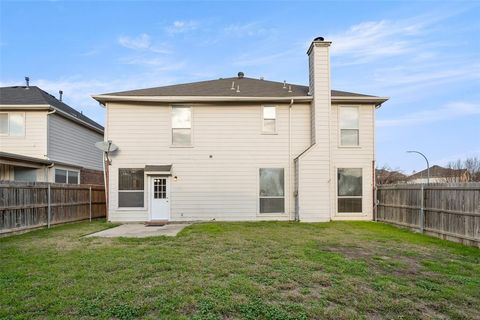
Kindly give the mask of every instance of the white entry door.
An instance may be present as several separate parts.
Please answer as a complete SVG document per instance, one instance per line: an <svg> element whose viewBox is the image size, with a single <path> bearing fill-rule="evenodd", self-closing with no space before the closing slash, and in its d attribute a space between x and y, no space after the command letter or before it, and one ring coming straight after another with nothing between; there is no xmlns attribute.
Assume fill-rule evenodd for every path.
<svg viewBox="0 0 480 320"><path fill-rule="evenodd" d="M151 216L151 220L170 220L170 204L169 200L170 196L170 179L167 177L151 177L150 191Z"/></svg>

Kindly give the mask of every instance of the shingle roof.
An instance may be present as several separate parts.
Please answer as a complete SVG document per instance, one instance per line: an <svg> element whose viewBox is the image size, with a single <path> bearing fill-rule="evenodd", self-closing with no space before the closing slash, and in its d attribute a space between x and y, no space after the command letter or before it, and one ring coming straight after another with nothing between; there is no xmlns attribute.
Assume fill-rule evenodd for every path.
<svg viewBox="0 0 480 320"><path fill-rule="evenodd" d="M97 129L104 130L103 126L64 103L60 101L53 96L36 86L29 86L28 88L24 86L15 86L11 87L0 87L0 105L49 105L56 109L64 112L97 128Z"/></svg>
<svg viewBox="0 0 480 320"><path fill-rule="evenodd" d="M309 86L298 85L280 82L270 81L244 77L243 78L235 77L231 78L221 78L217 80L212 80L189 83L135 90L109 93L103 95L122 96L221 96L244 97L289 97L308 96ZM332 90L331 93L333 97L339 96L346 97L375 97L373 96L336 90Z"/></svg>
<svg viewBox="0 0 480 320"><path fill-rule="evenodd" d="M431 167L430 166L429 173L430 178L434 178L455 177L460 176L467 173L467 169L456 169L446 168L436 165L435 165ZM425 177L427 176L427 169L423 170L409 176L409 180Z"/></svg>

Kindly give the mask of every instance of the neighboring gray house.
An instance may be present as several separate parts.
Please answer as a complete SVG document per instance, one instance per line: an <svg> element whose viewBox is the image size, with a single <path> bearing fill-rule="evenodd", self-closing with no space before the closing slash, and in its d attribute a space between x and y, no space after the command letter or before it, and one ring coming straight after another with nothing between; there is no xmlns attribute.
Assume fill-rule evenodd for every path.
<svg viewBox="0 0 480 320"><path fill-rule="evenodd" d="M375 158L375 111L388 98L331 90L329 48L331 43L317 37L312 43L307 53L309 58L309 86L249 78L239 72L237 77L98 95L93 97L106 107L106 138L118 146L118 150L112 153L109 177L109 221L202 220L297 220L310 222L336 220L372 220Z"/></svg>
<svg viewBox="0 0 480 320"><path fill-rule="evenodd" d="M0 180L51 182L76 184L81 183L103 184L102 152L94 147L94 143L103 140L103 127L97 123L36 86L32 86L28 86L0 87Z"/></svg>

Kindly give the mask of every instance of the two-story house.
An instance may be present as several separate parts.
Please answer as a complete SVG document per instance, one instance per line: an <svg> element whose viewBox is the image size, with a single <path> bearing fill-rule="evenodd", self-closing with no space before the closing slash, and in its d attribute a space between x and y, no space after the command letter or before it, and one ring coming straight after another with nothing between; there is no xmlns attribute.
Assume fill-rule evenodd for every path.
<svg viewBox="0 0 480 320"><path fill-rule="evenodd" d="M27 79L27 86L4 87L0 88L0 179L9 181L50 182L74 184L84 183L97 184L103 184L103 153L95 147L95 143L103 140L103 127L97 123L36 86L30 86Z"/></svg>
<svg viewBox="0 0 480 320"><path fill-rule="evenodd" d="M106 107L106 137L119 147L111 156L109 187L109 221L200 220L277 220L328 221L332 219L372 220L375 152L374 133L375 110L388 98L331 90L329 48L331 43L317 37L312 43L307 53L309 58L309 86L249 78L240 73L237 77L98 95L93 97Z"/></svg>

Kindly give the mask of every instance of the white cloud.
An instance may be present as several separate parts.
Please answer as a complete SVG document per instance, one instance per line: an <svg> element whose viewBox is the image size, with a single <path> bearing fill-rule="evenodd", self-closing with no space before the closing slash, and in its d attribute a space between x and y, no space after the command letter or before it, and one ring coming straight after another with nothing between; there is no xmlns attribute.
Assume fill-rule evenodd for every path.
<svg viewBox="0 0 480 320"><path fill-rule="evenodd" d="M233 24L229 25L224 28L224 33L229 36L241 37L264 36L269 35L275 32L275 28L269 28L263 27L257 22L251 22L244 24Z"/></svg>
<svg viewBox="0 0 480 320"><path fill-rule="evenodd" d="M124 64L137 65L149 66L154 67L156 71L170 71L179 70L186 66L186 61L181 61L172 63L171 61L167 61L166 59L158 57L132 57L130 58L121 58L119 61Z"/></svg>
<svg viewBox="0 0 480 320"><path fill-rule="evenodd" d="M198 25L198 22L191 20L176 20L170 25L165 28L166 32L171 35L179 33L183 33L197 29Z"/></svg>
<svg viewBox="0 0 480 320"><path fill-rule="evenodd" d="M121 35L118 39L118 43L124 47L135 50L148 49L151 45L151 39L149 35L144 33L136 37L122 36Z"/></svg>
<svg viewBox="0 0 480 320"><path fill-rule="evenodd" d="M442 121L453 120L451 119L472 116L480 116L480 103L460 102L452 102L438 108L414 112L392 119L377 119L377 127L407 126L412 126Z"/></svg>

